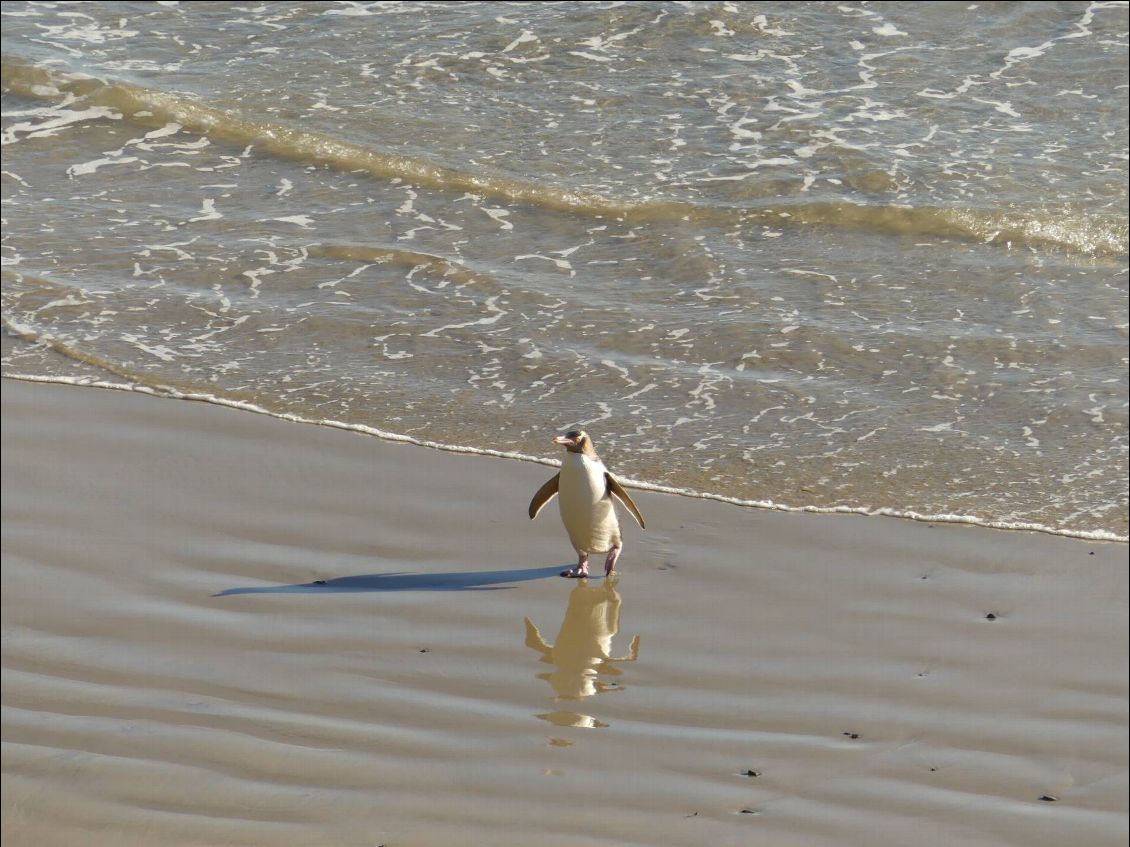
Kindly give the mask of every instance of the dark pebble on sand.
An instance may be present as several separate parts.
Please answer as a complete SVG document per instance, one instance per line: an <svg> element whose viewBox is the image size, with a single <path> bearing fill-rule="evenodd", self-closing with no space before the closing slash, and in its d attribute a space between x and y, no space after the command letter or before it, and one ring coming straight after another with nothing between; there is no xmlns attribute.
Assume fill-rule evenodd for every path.
<svg viewBox="0 0 1130 847"><path fill-rule="evenodd" d="M431 652L429 648L422 648L418 650L421 653L427 653Z"/></svg>
<svg viewBox="0 0 1130 847"><path fill-rule="evenodd" d="M740 774L747 777L759 777L762 772L750 769L745 770Z"/></svg>
<svg viewBox="0 0 1130 847"><path fill-rule="evenodd" d="M860 737L859 733L851 732L843 732L842 734L854 740Z"/></svg>
<svg viewBox="0 0 1130 847"><path fill-rule="evenodd" d="M326 580L318 579L320 580L315 580L313 584L318 585L324 585L326 584Z"/></svg>
<svg viewBox="0 0 1130 847"><path fill-rule="evenodd" d="M1039 800L1047 802L1054 802L1058 800L1058 798L1054 796L1050 795L1042 795Z"/></svg>
<svg viewBox="0 0 1130 847"><path fill-rule="evenodd" d="M758 814L757 810L752 809L748 808L744 808L740 810L741 815L742 814L754 815Z"/></svg>
<svg viewBox="0 0 1130 847"><path fill-rule="evenodd" d="M990 612L984 617L988 620L992 621L997 619L997 616L993 613Z"/></svg>

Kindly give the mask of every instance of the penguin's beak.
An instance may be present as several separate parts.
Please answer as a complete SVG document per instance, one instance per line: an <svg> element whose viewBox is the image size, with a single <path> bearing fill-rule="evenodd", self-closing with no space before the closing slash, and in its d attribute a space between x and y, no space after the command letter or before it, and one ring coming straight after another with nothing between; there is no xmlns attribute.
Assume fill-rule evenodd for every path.
<svg viewBox="0 0 1130 847"><path fill-rule="evenodd" d="M554 444L561 445L570 446L574 444L574 440L565 435L557 435L552 439Z"/></svg>

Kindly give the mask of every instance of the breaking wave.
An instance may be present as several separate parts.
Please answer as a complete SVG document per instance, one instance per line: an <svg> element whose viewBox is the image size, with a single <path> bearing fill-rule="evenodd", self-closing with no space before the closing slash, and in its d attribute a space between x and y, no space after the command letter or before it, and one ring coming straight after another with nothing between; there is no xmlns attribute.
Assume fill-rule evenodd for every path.
<svg viewBox="0 0 1130 847"><path fill-rule="evenodd" d="M188 131L222 143L255 147L263 153L293 161L366 174L381 180L398 179L439 191L474 193L497 200L587 216L610 216L632 222L688 220L732 226L772 223L774 227L799 226L848 229L899 236L947 238L1012 247L1035 246L1094 256L1123 256L1129 251L1130 227L1123 216L1104 220L1066 208L1037 210L961 208L844 202L809 202L800 197L762 197L754 207L659 198L632 200L586 190L523 180L504 173L473 173L418 157L382 152L359 144L275 122L252 119L233 111L216 108L189 94L170 92L80 74L64 73L4 57L2 68L3 87L16 95L55 102L59 107L101 108L146 128L161 128L172 121Z"/></svg>

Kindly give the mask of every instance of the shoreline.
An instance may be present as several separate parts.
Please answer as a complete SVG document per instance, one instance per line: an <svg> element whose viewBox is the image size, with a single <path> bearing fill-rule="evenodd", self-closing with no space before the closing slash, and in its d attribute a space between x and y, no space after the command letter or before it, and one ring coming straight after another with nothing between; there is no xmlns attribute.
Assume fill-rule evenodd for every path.
<svg viewBox="0 0 1130 847"><path fill-rule="evenodd" d="M46 376L15 374L3 375L2 379L40 384L63 385L135 393L158 398L198 402L247 412L302 425L324 427L368 436L392 443L402 443L452 454L479 455L553 467L559 466L557 462L533 455L450 444L421 439L363 424L352 424L330 420L317 420L287 413L276 413L253 404L200 393L186 393L172 388L131 383L117 383L81 377ZM902 511L884 507L880 508L843 506L832 507L792 506L771 501L747 500L624 477L619 479L626 486L638 490L715 502L745 508L795 513L893 518L923 523L965 525L1010 532L1031 532L1101 543L1130 543L1130 536L1121 536L1106 530L1082 530L1060 529L1039 524L983 518L971 515L949 514L928 515L911 510Z"/></svg>
<svg viewBox="0 0 1130 847"><path fill-rule="evenodd" d="M621 518L627 541L617 580L564 581L554 574L574 557L553 508L530 523L524 509L549 469L480 455L436 452L200 403L158 403L139 393L3 380L3 839L6 844L196 844L431 845L443 843L602 845L985 845L1124 844L1127 826L1127 569L1122 545L976 527L753 509L641 490L633 496L648 520L646 533Z"/></svg>

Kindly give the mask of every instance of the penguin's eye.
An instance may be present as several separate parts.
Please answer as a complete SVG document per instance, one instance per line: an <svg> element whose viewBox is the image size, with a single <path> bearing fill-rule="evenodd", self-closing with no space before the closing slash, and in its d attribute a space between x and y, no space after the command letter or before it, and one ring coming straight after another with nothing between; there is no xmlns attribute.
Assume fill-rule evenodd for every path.
<svg viewBox="0 0 1130 847"><path fill-rule="evenodd" d="M566 433L566 437L576 440L581 439L584 434L580 431L574 430Z"/></svg>

